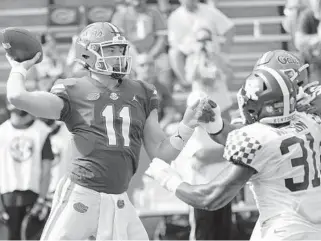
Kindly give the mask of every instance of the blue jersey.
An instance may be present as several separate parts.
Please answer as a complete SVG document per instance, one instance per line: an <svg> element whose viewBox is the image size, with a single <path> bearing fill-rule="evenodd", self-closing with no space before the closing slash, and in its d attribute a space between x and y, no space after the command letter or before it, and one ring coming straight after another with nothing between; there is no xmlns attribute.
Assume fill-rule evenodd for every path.
<svg viewBox="0 0 321 241"><path fill-rule="evenodd" d="M53 86L51 92L57 95L64 100L65 105L61 115L61 120L65 122L69 130L73 135L73 161L71 175L71 180L81 185L100 192L118 194L127 190L130 181L137 168L142 141L145 122L152 110L158 108L158 104L157 93L154 87L140 81L136 81L125 79L116 88L111 91L103 85L87 76L81 78L60 80Z"/></svg>

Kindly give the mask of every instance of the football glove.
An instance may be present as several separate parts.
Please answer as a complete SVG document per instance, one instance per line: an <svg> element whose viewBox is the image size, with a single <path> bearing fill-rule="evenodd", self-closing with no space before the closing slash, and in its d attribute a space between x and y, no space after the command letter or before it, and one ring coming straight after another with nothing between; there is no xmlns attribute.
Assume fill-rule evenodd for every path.
<svg viewBox="0 0 321 241"><path fill-rule="evenodd" d="M204 108L204 113L209 113L206 115L210 118L204 120L200 118L199 121L199 125L203 128L210 134L214 134L214 135L220 132L223 128L223 120L222 120L220 107L215 102L210 99L206 99L206 103L203 108ZM214 117L213 115L214 112Z"/></svg>
<svg viewBox="0 0 321 241"><path fill-rule="evenodd" d="M156 181L162 186L169 191L175 193L178 186L183 182L182 179L178 173L168 164L164 161L158 158L154 158L145 172L145 176L146 175L150 177Z"/></svg>

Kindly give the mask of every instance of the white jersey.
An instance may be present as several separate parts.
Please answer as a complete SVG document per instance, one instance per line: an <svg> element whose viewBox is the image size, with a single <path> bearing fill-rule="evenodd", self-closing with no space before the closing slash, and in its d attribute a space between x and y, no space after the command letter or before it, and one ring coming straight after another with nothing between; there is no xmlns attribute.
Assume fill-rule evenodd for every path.
<svg viewBox="0 0 321 241"><path fill-rule="evenodd" d="M248 166L254 169L257 173L253 175L250 181L251 186L260 214L260 219L261 225L270 220L282 215L296 219L302 222L321 225L321 193L320 170L321 118L303 113L297 113L291 125L281 128L274 128L270 126L259 123L255 123L234 131L229 134L224 153L226 159L239 164Z"/></svg>
<svg viewBox="0 0 321 241"><path fill-rule="evenodd" d="M57 133L53 133L50 138L52 149L55 159L54 159L51 171L51 180L49 188L49 196L53 195L53 193L56 189L56 187L59 181L67 172L71 163L72 158L71 157L71 139L72 135L71 134L64 123L61 123L59 129Z"/></svg>
<svg viewBox="0 0 321 241"><path fill-rule="evenodd" d="M48 137L50 130L46 124L39 120L35 120L33 124L29 127L24 129L18 129L13 127L9 119L0 126L0 189L1 193L5 193L12 192L16 190L30 190L36 193L39 193L40 181L41 173L42 151L45 142Z"/></svg>

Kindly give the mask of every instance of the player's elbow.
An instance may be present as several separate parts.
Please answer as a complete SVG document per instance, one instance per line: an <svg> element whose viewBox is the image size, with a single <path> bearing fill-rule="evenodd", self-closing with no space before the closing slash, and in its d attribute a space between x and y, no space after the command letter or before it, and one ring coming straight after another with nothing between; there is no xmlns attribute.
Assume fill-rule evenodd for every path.
<svg viewBox="0 0 321 241"><path fill-rule="evenodd" d="M22 92L16 92L10 93L12 92L7 92L7 98L8 102L17 108L22 109L21 106L22 108L23 101L24 97L23 99L24 93Z"/></svg>

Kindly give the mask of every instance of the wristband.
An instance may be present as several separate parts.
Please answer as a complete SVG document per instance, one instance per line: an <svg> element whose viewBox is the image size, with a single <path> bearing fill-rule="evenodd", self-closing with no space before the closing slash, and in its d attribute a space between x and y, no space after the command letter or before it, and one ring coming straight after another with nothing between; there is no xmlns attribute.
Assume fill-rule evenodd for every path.
<svg viewBox="0 0 321 241"><path fill-rule="evenodd" d="M180 122L178 126L178 128L175 134L170 137L170 142L173 147L178 150L182 150L183 148L186 144L189 139L192 135L194 131L195 130L187 126L182 122Z"/></svg>
<svg viewBox="0 0 321 241"><path fill-rule="evenodd" d="M21 66L16 66L11 69L11 73L17 73L21 74L24 78L26 78L27 72L27 70Z"/></svg>

